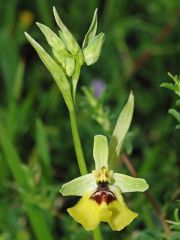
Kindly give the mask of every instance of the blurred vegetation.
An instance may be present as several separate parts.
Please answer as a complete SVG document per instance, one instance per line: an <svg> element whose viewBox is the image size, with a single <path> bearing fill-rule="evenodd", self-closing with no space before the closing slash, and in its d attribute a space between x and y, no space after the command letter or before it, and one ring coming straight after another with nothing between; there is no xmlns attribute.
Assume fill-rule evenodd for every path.
<svg viewBox="0 0 180 240"><path fill-rule="evenodd" d="M166 1L162 0L142 1L104 0L106 1L55 0L53 2L65 23L74 34L77 40L81 43L90 23L95 8L98 7L99 25L99 30L105 32L106 38L100 60L90 68L84 67L81 74L77 99L78 111L78 124L87 162L90 170L93 168L92 153L93 135L100 133L105 133L113 127L130 90L133 90L135 97L135 111L130 132L126 140L125 149L127 155L132 154L129 158L139 176L146 179L150 186L150 191L166 219L170 220L171 236L164 230L161 219L148 199L142 194L129 194L127 200L130 207L139 214L139 218L121 232L112 232L106 224L102 224L103 239L143 240L180 239L179 219L178 214L180 191L179 185L180 179L179 144L180 140L179 131L175 129L176 119L167 113L169 108L175 105L177 98L171 93L159 87L161 83L170 81L167 72L173 75L180 73L179 59L180 55L180 33L179 28L180 9L178 0ZM67 110L60 94L50 75L39 59L37 55L23 35L26 30L44 46L48 46L43 36L35 25L36 21L42 22L57 31L52 12L52 1L44 0L39 1L1 0L0 5L1 26L0 31L0 78L1 82L0 95L0 204L0 240L24 240L37 239L49 240L54 239L71 240L92 239L92 233L84 231L80 225L75 222L67 215L66 208L73 205L77 200L76 198L63 198L58 192L62 183L79 175L74 150ZM107 86L102 95L92 105L88 96L93 90L93 81L99 79ZM123 173L130 174L126 166L121 159L117 165L117 170Z"/></svg>

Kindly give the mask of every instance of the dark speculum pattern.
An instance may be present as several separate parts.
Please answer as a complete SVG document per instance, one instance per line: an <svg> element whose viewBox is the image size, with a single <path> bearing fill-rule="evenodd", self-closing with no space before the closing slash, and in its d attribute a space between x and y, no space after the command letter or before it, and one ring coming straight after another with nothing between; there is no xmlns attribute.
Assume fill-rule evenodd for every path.
<svg viewBox="0 0 180 240"><path fill-rule="evenodd" d="M102 183L98 183L98 187L96 192L91 195L90 199L94 200L99 204L103 203L101 202L106 202L108 204L115 200L116 200L116 198L113 192L109 190L108 185L108 183L104 182Z"/></svg>

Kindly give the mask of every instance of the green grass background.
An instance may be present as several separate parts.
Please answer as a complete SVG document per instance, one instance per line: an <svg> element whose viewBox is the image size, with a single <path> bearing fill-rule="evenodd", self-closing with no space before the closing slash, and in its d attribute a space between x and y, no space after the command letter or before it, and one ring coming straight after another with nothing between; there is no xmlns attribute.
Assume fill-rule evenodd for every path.
<svg viewBox="0 0 180 240"><path fill-rule="evenodd" d="M55 31L59 30L53 18L52 8L54 4L64 22L72 32L80 44L81 43L91 21L94 10L98 6L98 32L103 31L107 35L101 56L97 64L90 67L83 67L77 93L78 124L89 171L93 169L94 165L92 155L93 135L98 134L105 134L104 128L92 119L97 113L97 108L90 107L81 86L91 87L94 79L100 79L107 85L106 90L99 102L100 106L108 113L108 119L113 127L130 91L133 90L135 97L135 111L131 128L131 134L126 143L126 151L139 176L145 178L150 186L150 191L168 220L174 220L173 212L179 206L177 201L180 196L180 164L179 131L174 129L176 122L167 112L170 107L174 106L176 98L171 91L160 88L160 83L170 81L167 72L177 75L180 71L180 33L179 29L180 19L179 0L168 1L160 0L145 1L135 0L93 0L89 1L77 0L39 0L35 1L11 0L0 0L0 120L0 240L61 240L81 240L92 239L92 233L84 231L80 225L73 221L67 213L65 209L76 203L76 198L63 198L58 192L63 183L79 175L73 144L67 110L60 93L49 73L42 63L33 49L24 37L24 30L29 33L50 52L47 43L35 24L36 21L44 23ZM168 237L163 228L158 216L145 196L141 193L125 194L126 203L134 210L139 213L139 217L129 226L121 232L112 232L106 224L102 224L103 239L143 240L180 239L180 232L173 230L172 236ZM121 160L117 165L117 171L131 175Z"/></svg>

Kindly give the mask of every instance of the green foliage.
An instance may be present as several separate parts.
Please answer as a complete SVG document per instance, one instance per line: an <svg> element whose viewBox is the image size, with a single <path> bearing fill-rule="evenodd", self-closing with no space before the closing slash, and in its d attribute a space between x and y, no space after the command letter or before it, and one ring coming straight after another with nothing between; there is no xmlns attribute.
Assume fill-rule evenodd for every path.
<svg viewBox="0 0 180 240"><path fill-rule="evenodd" d="M179 143L179 131L173 131L174 125L174 119L166 114L167 109L175 103L174 95L160 89L159 84L167 81L166 72L174 73L179 71L179 40L180 36L178 20L179 0L167 1L162 0L156 1L121 1L117 0L107 1L100 1L96 0L88 1L72 0L67 2L54 0L53 2L65 23L73 33L78 42L83 42L84 36L90 24L94 10L98 7L98 30L106 33L106 39L99 62L91 67L82 69L76 99L79 129L89 170L93 169L92 152L93 138L94 134L110 134L131 88L135 96L135 112L129 134L126 139L125 150L132 154L130 158L137 171L139 177L145 178L151 187L150 190L160 205L167 219L178 223L173 216L176 201L179 197L179 158L180 154ZM49 73L44 67L33 49L27 42L24 36L24 31L28 32L41 43L50 55L52 50L46 44L43 36L35 25L35 21L42 22L50 27L54 32L58 30L53 18L51 1L44 0L31 2L19 0L1 0L0 5L1 26L0 31L0 77L1 81L0 96L0 124L1 128L0 139L0 239L7 240L13 240L48 239L49 231L53 239L73 240L91 239L92 234L85 231L68 217L65 209L73 205L78 199L65 199L58 193L60 184L79 176L72 140L67 113L64 103ZM139 218L130 226L121 232L113 232L102 223L103 240L116 239L132 240L141 239L166 239L179 240L180 233L173 226L171 238L165 233L157 215L147 199L141 194L129 195L126 202L134 211L139 212ZM98 99L94 94L94 88L93 81L100 78L107 87ZM130 174L120 160L116 167L121 171ZM21 181L28 184L30 188L29 192L22 192ZM180 103L177 99L174 110L179 112ZM86 88L91 96L80 90L81 86ZM175 87L174 79L171 86Z"/></svg>
<svg viewBox="0 0 180 240"><path fill-rule="evenodd" d="M174 83L175 84L171 83L163 83L159 86L164 87L171 90L172 91L177 95L178 95L179 98L180 96L180 76L176 75L174 76L169 73L168 74L173 81ZM170 108L168 112L177 120L179 124L177 126L176 124L176 129L180 129L180 111L177 110L172 108L171 110ZM180 106L180 99L176 101L176 105L179 109Z"/></svg>

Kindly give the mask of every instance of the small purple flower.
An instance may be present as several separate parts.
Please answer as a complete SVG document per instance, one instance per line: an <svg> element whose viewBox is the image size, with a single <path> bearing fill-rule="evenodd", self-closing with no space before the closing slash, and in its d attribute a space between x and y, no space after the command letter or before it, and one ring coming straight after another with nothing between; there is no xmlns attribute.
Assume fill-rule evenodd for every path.
<svg viewBox="0 0 180 240"><path fill-rule="evenodd" d="M100 79L94 79L92 82L93 96L94 94L95 98L98 98L96 99L100 98L100 97L105 90L106 89L106 85L104 81Z"/></svg>

